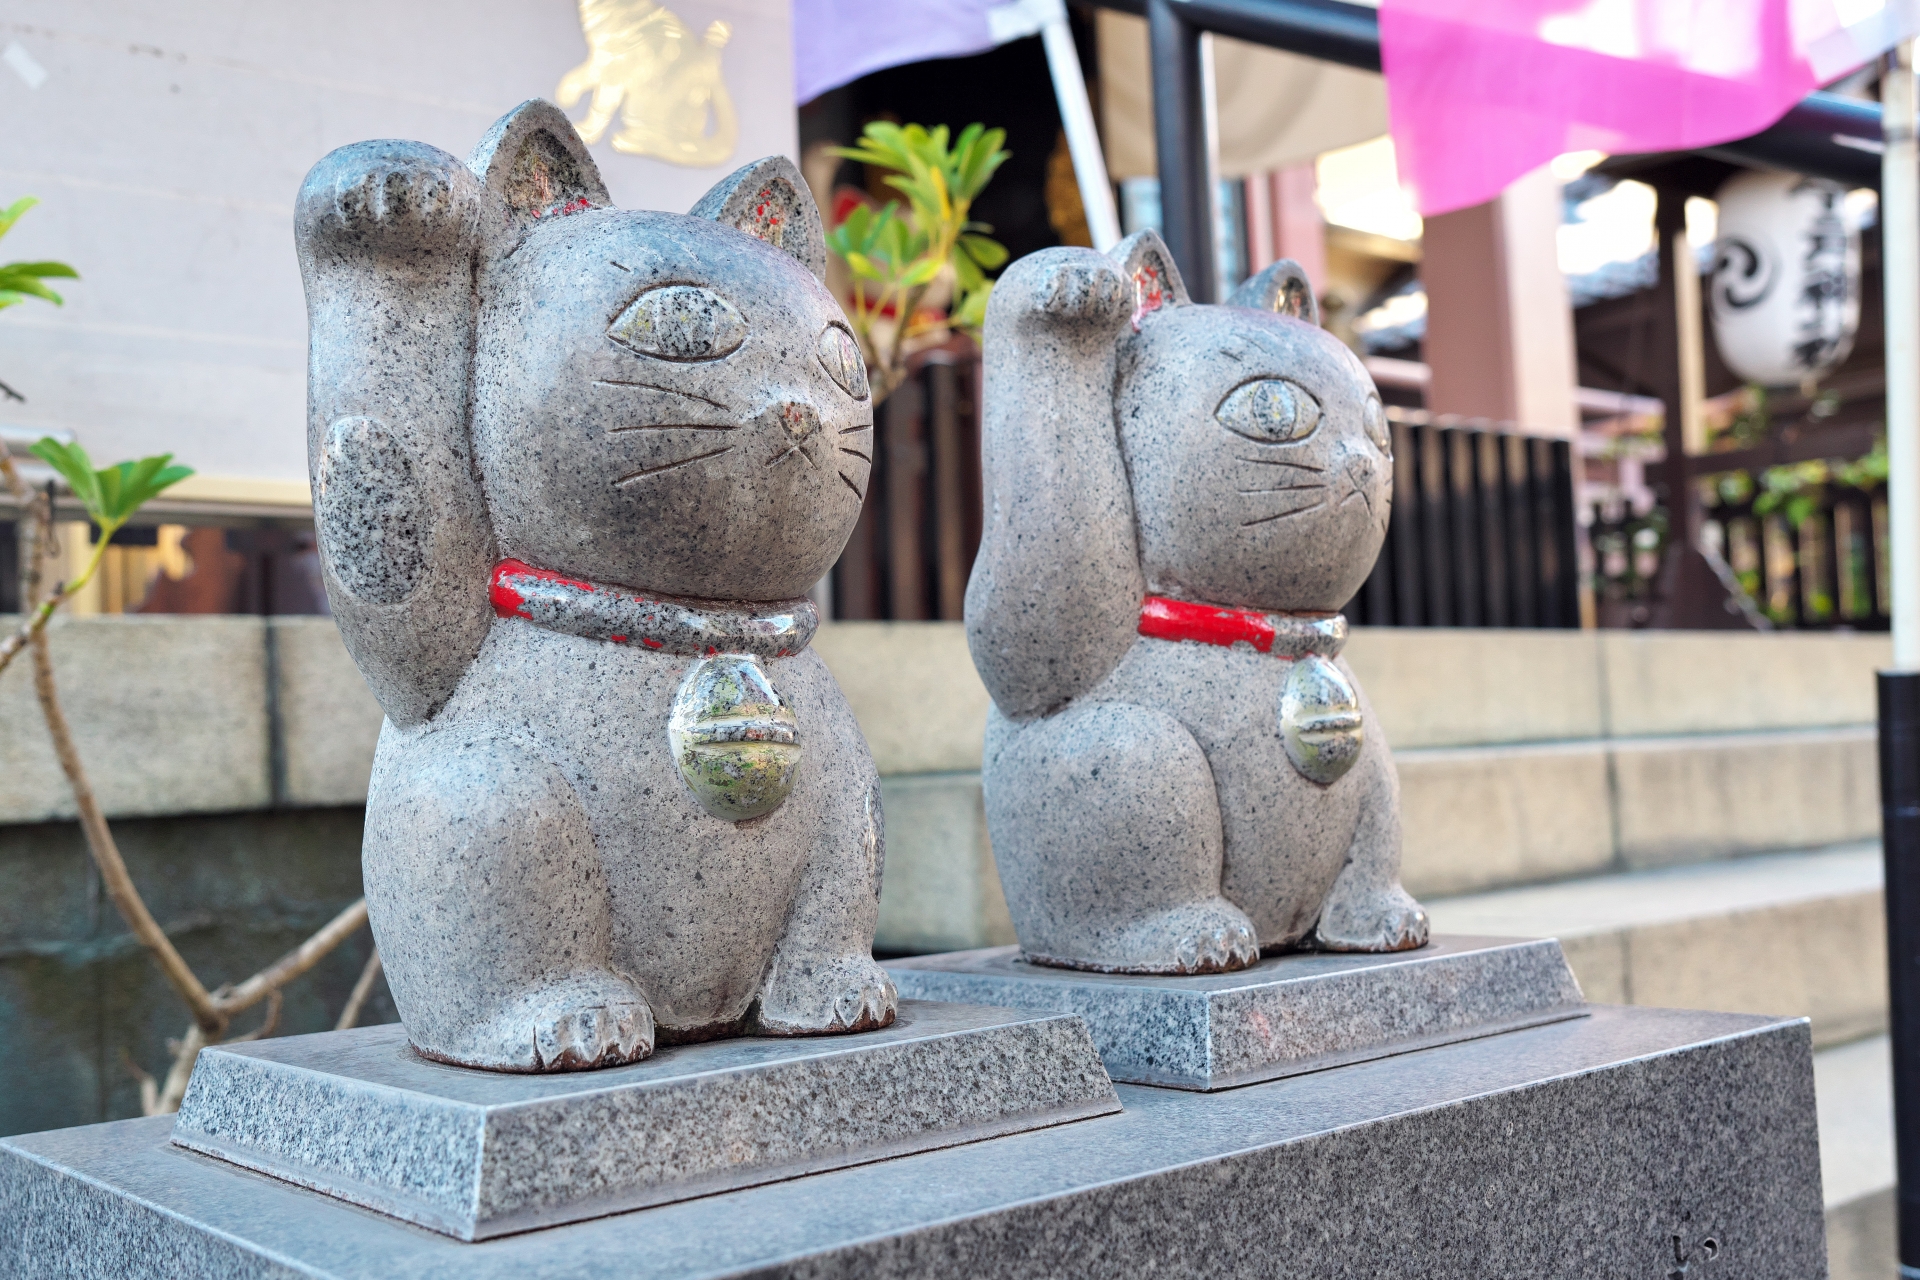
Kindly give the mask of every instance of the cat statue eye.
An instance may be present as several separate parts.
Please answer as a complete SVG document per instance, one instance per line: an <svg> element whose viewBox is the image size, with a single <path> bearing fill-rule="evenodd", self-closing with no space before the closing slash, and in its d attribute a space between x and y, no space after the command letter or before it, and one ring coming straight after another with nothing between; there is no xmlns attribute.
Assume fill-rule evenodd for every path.
<svg viewBox="0 0 1920 1280"><path fill-rule="evenodd" d="M747 335L747 322L736 307L714 291L698 286L681 284L656 287L641 294L623 311L608 330L611 340L637 353L671 361L691 362L719 359L740 348Z"/></svg>
<svg viewBox="0 0 1920 1280"><path fill-rule="evenodd" d="M1288 443L1304 439L1314 431L1320 422L1321 408L1317 400L1297 384L1284 379L1266 379L1243 384L1227 395L1216 411L1216 418L1230 430L1259 442Z"/></svg>
<svg viewBox="0 0 1920 1280"><path fill-rule="evenodd" d="M1368 438L1385 456L1392 457L1390 431L1382 402L1377 396L1370 396L1363 407L1362 426Z"/></svg>
<svg viewBox="0 0 1920 1280"><path fill-rule="evenodd" d="M846 330L836 325L831 325L822 332L819 347L819 357L822 365L836 384L856 401L867 400L870 390L864 360L852 335Z"/></svg>

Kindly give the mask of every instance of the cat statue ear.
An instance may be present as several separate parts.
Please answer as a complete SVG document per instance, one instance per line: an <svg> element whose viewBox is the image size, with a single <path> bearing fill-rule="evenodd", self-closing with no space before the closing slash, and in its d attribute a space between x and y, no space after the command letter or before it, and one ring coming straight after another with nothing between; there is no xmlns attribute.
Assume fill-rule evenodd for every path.
<svg viewBox="0 0 1920 1280"><path fill-rule="evenodd" d="M609 207L612 202L596 164L570 119L553 104L537 99L523 103L494 124L466 162L484 189L480 230L483 255L493 259L505 255L537 222L594 208Z"/></svg>
<svg viewBox="0 0 1920 1280"><path fill-rule="evenodd" d="M796 166L784 156L772 156L740 168L712 188L690 211L691 216L709 219L751 235L791 255L824 284L826 278L827 258L823 222L808 187Z"/></svg>
<svg viewBox="0 0 1920 1280"><path fill-rule="evenodd" d="M1318 306L1311 283L1301 265L1292 259L1280 259L1240 284L1229 297L1228 304L1292 316L1318 328L1320 322Z"/></svg>
<svg viewBox="0 0 1920 1280"><path fill-rule="evenodd" d="M1109 252L1133 287L1133 323L1136 330L1145 315L1166 306L1190 305L1190 299L1172 255L1157 231L1144 230L1127 237L1114 246Z"/></svg>

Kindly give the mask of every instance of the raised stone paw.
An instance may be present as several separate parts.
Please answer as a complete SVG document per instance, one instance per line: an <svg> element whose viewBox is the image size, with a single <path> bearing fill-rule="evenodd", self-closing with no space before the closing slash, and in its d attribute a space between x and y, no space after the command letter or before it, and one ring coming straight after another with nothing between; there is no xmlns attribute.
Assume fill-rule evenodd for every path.
<svg viewBox="0 0 1920 1280"><path fill-rule="evenodd" d="M384 250L452 247L472 232L478 215L477 187L470 173L453 157L421 143L371 142L343 148L326 157L309 175L301 193L298 217L304 234L324 236L363 249L377 246Z"/></svg>
<svg viewBox="0 0 1920 1280"><path fill-rule="evenodd" d="M754 1020L754 1030L764 1035L817 1035L865 1031L890 1025L896 1016L897 992L889 975L867 954L826 959L777 957L764 982Z"/></svg>
<svg viewBox="0 0 1920 1280"><path fill-rule="evenodd" d="M1128 281L1117 266L1107 257L1089 251L1062 257L1050 263L1037 291L1040 309L1048 316L1064 320L1116 325L1131 314L1133 301Z"/></svg>
<svg viewBox="0 0 1920 1280"><path fill-rule="evenodd" d="M1352 904L1328 904L1314 933L1313 944L1321 950L1341 952L1391 952L1415 949L1427 944L1430 928L1428 915L1413 898L1396 885Z"/></svg>
<svg viewBox="0 0 1920 1280"><path fill-rule="evenodd" d="M654 1046L654 1023L650 1008L644 1003L611 1003L567 1010L536 1025L534 1033L535 1071L582 1070L633 1063L650 1056Z"/></svg>

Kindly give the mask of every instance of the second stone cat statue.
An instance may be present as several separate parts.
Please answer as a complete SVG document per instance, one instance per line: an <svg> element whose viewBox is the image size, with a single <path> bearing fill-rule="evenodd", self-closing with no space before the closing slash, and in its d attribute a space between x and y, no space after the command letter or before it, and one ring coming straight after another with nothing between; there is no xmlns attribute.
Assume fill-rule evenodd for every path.
<svg viewBox="0 0 1920 1280"><path fill-rule="evenodd" d="M970 651L992 697L982 776L992 845L1021 946L1029 961L1110 972L1189 974L1245 968L1267 950L1395 951L1424 945L1429 922L1398 882L1400 834L1396 773L1381 729L1340 651L1348 630L1338 612L1370 571L1387 527L1392 461L1384 409L1361 362L1315 322L1315 302L1299 268L1283 261L1242 287L1228 307L1191 305L1163 243L1145 231L1103 255L1082 249L1042 250L1015 263L995 286L986 319L985 428L986 530L965 603Z"/></svg>
<svg viewBox="0 0 1920 1280"><path fill-rule="evenodd" d="M370 917L396 1005L415 1049L445 1062L523 1072L634 1062L661 1044L747 1032L794 1035L855 1031L892 1022L896 990L870 956L883 861L876 769L842 694L809 643L817 618L804 594L835 562L861 510L872 452L872 402L856 343L825 284L825 245L818 215L796 168L779 157L740 169L685 215L616 210L576 131L554 106L532 101L498 122L467 164L420 142L368 142L336 150L313 169L299 196L296 226L311 326L309 462L326 587L347 646L387 713L371 778L363 862Z"/></svg>

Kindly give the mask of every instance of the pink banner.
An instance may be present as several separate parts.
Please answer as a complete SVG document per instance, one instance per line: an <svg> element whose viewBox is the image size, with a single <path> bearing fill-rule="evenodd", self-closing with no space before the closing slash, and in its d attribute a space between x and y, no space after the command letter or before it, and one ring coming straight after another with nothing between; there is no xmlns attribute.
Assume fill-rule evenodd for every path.
<svg viewBox="0 0 1920 1280"><path fill-rule="evenodd" d="M1748 136L1765 129L1813 89L1863 64L1914 30L1914 4L1849 6L1870 11L1843 24L1832 0L1381 0L1380 25L1392 129L1401 177L1423 214L1436 214L1492 200L1513 180L1565 152L1587 150L1621 153L1692 149Z"/></svg>

